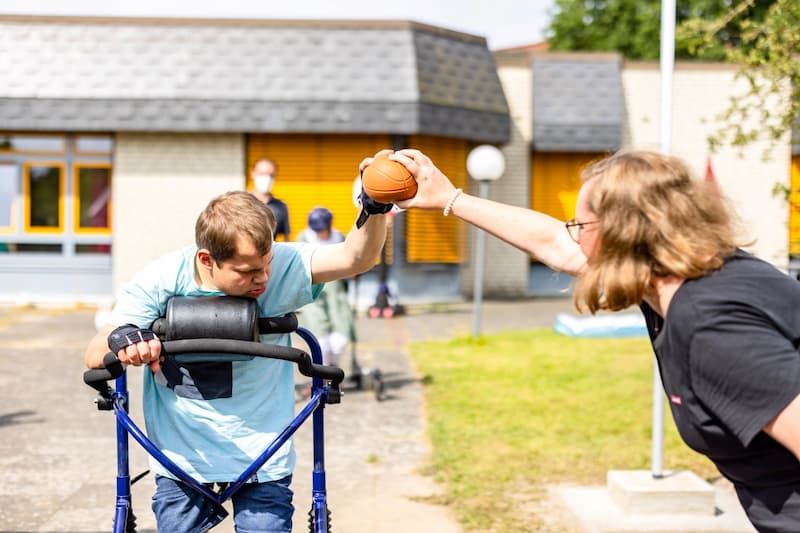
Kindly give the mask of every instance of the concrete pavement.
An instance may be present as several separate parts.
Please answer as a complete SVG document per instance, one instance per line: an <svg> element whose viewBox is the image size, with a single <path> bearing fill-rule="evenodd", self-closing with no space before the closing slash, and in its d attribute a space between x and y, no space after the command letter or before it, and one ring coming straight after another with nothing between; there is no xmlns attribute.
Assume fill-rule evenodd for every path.
<svg viewBox="0 0 800 533"><path fill-rule="evenodd" d="M94 330L94 309L24 309L0 307L0 533L21 532L110 532L114 505L115 459L114 417L110 412L98 412L92 403L95 393L81 382L83 351ZM407 355L408 342L470 334L474 319L469 303L410 308L408 314L388 320L359 317L356 353L362 367L380 368L385 378L387 399L379 403L369 390L347 390L342 403L326 407L326 466L333 531L341 533L398 533L413 529L421 532L462 533L449 508L437 504L444 489L419 472L429 454L421 383ZM482 310L482 333L552 326L556 313L573 311L569 298L484 303ZM301 427L296 436L298 463L294 478L295 502L295 533L306 531L311 487L311 425ZM555 487L551 497L529 510L544 519L544 532L606 531L577 521ZM156 531L149 505L153 489L152 475L134 485L134 504L140 533ZM129 378L134 420L141 421L139 402L141 376L134 370ZM132 441L131 475L147 470L146 454ZM234 532L231 518L212 530L216 533ZM585 507L592 505L592 494L585 492ZM346 357L341 366L349 370L351 361Z"/></svg>
<svg viewBox="0 0 800 533"><path fill-rule="evenodd" d="M114 418L111 413L97 411L92 403L95 393L81 382L83 350L94 331L94 309L44 309L0 307L0 532L98 532L111 530L114 501L115 457ZM421 386L404 350L409 340L443 337L469 333L472 315L468 304L452 304L431 309L411 309L409 315L388 320L360 318L357 356L362 366L381 368L387 385L387 400L378 403L370 390L348 390L342 403L326 408L327 474L333 531L359 533L390 533L409 530L457 533L461 531L448 508L434 504L442 489L418 471L428 454ZM570 308L567 300L529 302L535 314L496 310L491 302L484 305L486 332L502 327L527 327L551 324L554 311ZM294 484L296 499L295 531L305 531L306 516L310 503L311 426L301 428L296 437L299 458ZM134 486L134 505L141 533L156 530L148 504L154 483L149 475ZM129 376L133 418L140 420L138 369ZM147 470L146 455L133 442L131 446L131 474ZM230 519L214 531L233 531ZM504 317L501 325L491 317ZM347 369L350 363L347 359L341 363Z"/></svg>

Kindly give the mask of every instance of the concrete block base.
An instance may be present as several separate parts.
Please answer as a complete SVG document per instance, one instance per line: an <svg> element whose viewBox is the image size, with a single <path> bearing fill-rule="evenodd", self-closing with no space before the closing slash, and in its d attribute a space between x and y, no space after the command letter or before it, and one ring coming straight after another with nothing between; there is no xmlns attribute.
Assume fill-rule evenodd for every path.
<svg viewBox="0 0 800 533"><path fill-rule="evenodd" d="M670 533L756 533L741 507L735 494L730 487L713 487L691 473L681 472L653 480L650 471L610 471L608 477L608 485L604 487L581 487L559 486L550 489L551 493L566 508L580 528L580 533L642 533L647 532Z"/></svg>
<svg viewBox="0 0 800 533"><path fill-rule="evenodd" d="M634 470L614 470L607 473L607 484L609 496L622 514L694 514L712 516L715 511L715 494L712 486L690 471L666 472L659 478L654 478L650 471Z"/></svg>

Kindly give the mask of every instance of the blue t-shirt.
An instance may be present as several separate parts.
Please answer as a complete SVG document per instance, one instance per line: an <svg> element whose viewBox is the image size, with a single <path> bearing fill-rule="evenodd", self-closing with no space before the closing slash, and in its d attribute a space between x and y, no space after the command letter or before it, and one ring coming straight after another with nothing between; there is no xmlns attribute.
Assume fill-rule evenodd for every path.
<svg viewBox="0 0 800 533"><path fill-rule="evenodd" d="M290 362L261 358L249 360L226 363L228 372L214 372L214 380L228 380L229 394L219 394L210 400L184 391L185 387L177 385L167 366L156 374L144 368L143 409L148 436L169 458L200 482L233 481L240 476L286 426L294 414L294 368ZM110 318L111 325L131 323L141 327L149 327L155 319L164 316L168 299L174 296L218 296L222 292L202 290L194 280L196 247L192 245L150 263L122 288ZM257 298L260 317L282 316L316 299L324 285L312 285L310 263L315 246L293 243L275 243L271 275L265 292ZM292 473L295 460L291 439L256 473L257 481L278 480ZM261 335L260 341L290 346L290 335ZM151 457L151 469L158 474L175 477Z"/></svg>

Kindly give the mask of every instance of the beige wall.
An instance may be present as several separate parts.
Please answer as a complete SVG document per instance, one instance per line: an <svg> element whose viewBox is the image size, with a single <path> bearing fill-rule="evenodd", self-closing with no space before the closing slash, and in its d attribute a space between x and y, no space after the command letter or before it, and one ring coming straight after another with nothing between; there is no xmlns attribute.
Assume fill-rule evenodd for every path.
<svg viewBox="0 0 800 533"><path fill-rule="evenodd" d="M194 224L198 215L212 197L223 192L244 188L245 147L244 136L240 134L170 134L120 133L116 135L112 200L114 227L112 253L113 284L115 293L127 281L148 261L170 251L194 242Z"/></svg>
<svg viewBox="0 0 800 533"><path fill-rule="evenodd" d="M748 249L757 255L783 269L788 266L788 206L786 202L774 197L771 191L776 183L788 184L791 158L789 139L773 148L771 159L766 161L761 159L767 144L756 143L741 150L727 147L712 155L708 148L707 137L716 131L720 123L718 117L727 107L730 98L744 93L746 87L743 81L734 79L736 68L730 65L677 63L674 74L671 152L687 161L697 174L704 176L709 156L718 186L731 202L741 219L744 238L756 240ZM623 142L626 147L660 149L660 73L657 63L630 62L625 64L622 75L626 114Z"/></svg>
<svg viewBox="0 0 800 533"><path fill-rule="evenodd" d="M526 67L507 67L498 69L500 80L503 86L511 117L511 141L506 145L501 147L506 161L506 171L500 179L489 186L489 195L491 199L509 204L528 207L530 195L530 147L532 132L532 71ZM522 297L528 295L528 277L530 262L529 256L491 236L487 236L485 273L483 286L485 294L491 297ZM474 258L465 267L462 278L462 291L467 295L472 296L474 278L472 270ZM478 184L470 179L471 193L478 194ZM476 232L471 226L470 234L473 251Z"/></svg>

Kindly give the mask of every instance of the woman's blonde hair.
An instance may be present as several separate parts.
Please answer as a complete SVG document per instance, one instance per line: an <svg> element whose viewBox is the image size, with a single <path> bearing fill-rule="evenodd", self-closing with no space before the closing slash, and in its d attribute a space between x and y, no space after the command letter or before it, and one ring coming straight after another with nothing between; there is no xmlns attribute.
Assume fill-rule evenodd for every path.
<svg viewBox="0 0 800 533"><path fill-rule="evenodd" d="M275 227L275 216L266 204L247 192L241 191L229 192L212 199L197 219L195 229L197 247L207 249L217 263L228 260L237 253L236 246L238 237L243 235L248 237L258 252L262 255L269 253L273 243L273 231Z"/></svg>
<svg viewBox="0 0 800 533"><path fill-rule="evenodd" d="M588 195L588 207L598 220L599 241L597 252L588 260L587 269L577 278L574 296L577 309L587 308L593 313L600 309L617 311L641 302L653 277L672 275L687 279L696 278L719 268L738 246L730 213L725 201L713 185L703 180L694 179L685 163L677 158L646 151L623 151L596 163L584 170L581 177L584 183L592 181Z"/></svg>

